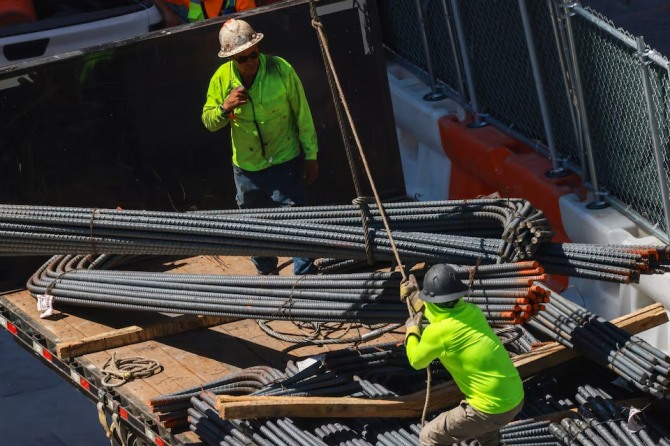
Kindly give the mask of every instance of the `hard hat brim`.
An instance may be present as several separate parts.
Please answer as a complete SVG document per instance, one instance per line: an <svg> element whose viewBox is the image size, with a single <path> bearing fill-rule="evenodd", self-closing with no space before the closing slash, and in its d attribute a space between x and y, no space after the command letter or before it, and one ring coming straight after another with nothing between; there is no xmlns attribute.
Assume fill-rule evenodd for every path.
<svg viewBox="0 0 670 446"><path fill-rule="evenodd" d="M422 290L419 294L420 299L426 302L435 303L444 303L451 302L457 300L464 296L465 290L460 291L448 294L437 295L432 296L426 293Z"/></svg>
<svg viewBox="0 0 670 446"><path fill-rule="evenodd" d="M233 50L229 51L220 50L217 57L224 58L228 58L240 53L252 47L261 41L264 36L264 33L256 33L253 39L246 43L237 47Z"/></svg>

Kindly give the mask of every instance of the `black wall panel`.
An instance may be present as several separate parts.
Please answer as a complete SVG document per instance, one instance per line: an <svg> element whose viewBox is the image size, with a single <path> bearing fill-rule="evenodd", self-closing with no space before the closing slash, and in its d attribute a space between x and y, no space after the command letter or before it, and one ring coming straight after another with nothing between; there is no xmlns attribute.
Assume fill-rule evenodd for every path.
<svg viewBox="0 0 670 446"><path fill-rule="evenodd" d="M229 208L235 206L230 157L229 129L210 134L199 121L209 79L222 61L218 56L218 30L227 17L156 32L141 37L83 51L0 69L0 202L7 203L170 210ZM380 40L374 1L317 1L342 84L379 190L387 197L405 194ZM309 191L309 203L349 203L355 194L316 33L311 24L308 2L295 0L241 14L259 32L263 32L262 51L284 57L294 65L303 82L317 128L320 150L320 179ZM368 183L360 170L366 194Z"/></svg>

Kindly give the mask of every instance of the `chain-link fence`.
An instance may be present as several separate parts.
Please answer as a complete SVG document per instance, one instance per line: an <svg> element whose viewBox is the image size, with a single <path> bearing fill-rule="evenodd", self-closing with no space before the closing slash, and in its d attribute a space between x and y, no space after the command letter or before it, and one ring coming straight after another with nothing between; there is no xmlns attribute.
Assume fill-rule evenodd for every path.
<svg viewBox="0 0 670 446"><path fill-rule="evenodd" d="M651 58L638 54L633 37L615 28L597 13L566 0L529 1L495 0L390 0L381 2L383 39L386 46L407 62L432 77L431 83L445 83L481 117L522 135L530 142L538 141L554 154L554 164L577 171L590 184L603 190L595 191L665 241L669 241L667 185L670 181L670 80L667 60L657 55ZM645 88L643 78L645 69L649 70L649 86ZM423 43L423 31L428 36L428 49ZM528 17L529 27L524 28L523 13ZM650 118L648 97L653 111ZM656 161L659 156L661 160L660 171Z"/></svg>

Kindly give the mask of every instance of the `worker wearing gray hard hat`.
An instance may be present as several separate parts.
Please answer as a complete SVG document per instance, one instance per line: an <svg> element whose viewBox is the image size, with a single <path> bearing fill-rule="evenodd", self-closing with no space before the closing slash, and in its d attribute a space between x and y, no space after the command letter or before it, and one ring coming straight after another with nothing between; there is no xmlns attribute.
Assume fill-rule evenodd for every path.
<svg viewBox="0 0 670 446"><path fill-rule="evenodd" d="M216 131L230 125L232 145L232 162L237 193L236 197L239 208L253 208L302 205L305 199L304 183L313 184L318 175L316 131L301 81L292 66L282 58L261 53L259 45L264 35L255 31L245 20L231 19L224 23L219 33L220 50L218 56L226 59L211 78L201 119L208 130ZM276 273L277 257L253 257L252 260L260 274ZM310 258L294 258L294 274L313 273L314 266Z"/></svg>
<svg viewBox="0 0 670 446"><path fill-rule="evenodd" d="M499 429L512 420L522 407L524 395L522 381L506 350L487 322L483 313L476 305L466 302L462 298L468 288L458 277L454 269L445 263L431 266L424 277L423 288L420 292L414 276L401 284L401 298L410 302L415 309L424 308L406 321L405 343L407 358L414 369L426 368L435 359L439 359L466 397L458 406L439 415L423 427L420 434L420 446L451 444L476 437L482 446L499 445ZM430 323L422 331L421 326L423 313Z"/></svg>

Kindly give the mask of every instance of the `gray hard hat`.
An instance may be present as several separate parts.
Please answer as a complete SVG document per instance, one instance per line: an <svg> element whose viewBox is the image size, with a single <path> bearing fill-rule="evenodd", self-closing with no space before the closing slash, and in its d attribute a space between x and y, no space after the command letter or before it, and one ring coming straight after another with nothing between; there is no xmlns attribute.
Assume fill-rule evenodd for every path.
<svg viewBox="0 0 670 446"><path fill-rule="evenodd" d="M450 266L446 264L438 264L433 266L429 269L424 277L423 284L423 288L420 293L420 297L423 301L433 303L445 303L457 300L469 289L457 276L456 271Z"/></svg>
<svg viewBox="0 0 670 446"><path fill-rule="evenodd" d="M256 33L250 25L246 21L238 19L230 19L224 23L219 33L219 40L221 48L217 56L223 58L227 58L244 51L260 42L264 35L261 33Z"/></svg>

